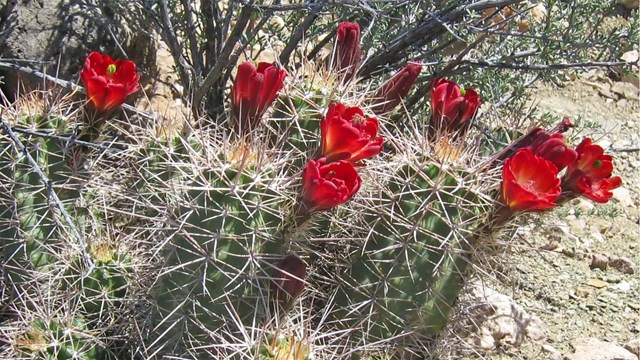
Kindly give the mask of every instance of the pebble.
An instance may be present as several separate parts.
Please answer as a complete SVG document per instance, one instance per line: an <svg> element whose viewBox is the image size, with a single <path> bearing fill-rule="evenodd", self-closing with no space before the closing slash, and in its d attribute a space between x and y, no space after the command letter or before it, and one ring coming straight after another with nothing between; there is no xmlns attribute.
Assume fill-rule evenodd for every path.
<svg viewBox="0 0 640 360"><path fill-rule="evenodd" d="M588 288L578 287L577 287L575 291L575 295L582 298L587 298L591 293L591 292Z"/></svg>
<svg viewBox="0 0 640 360"><path fill-rule="evenodd" d="M552 360L562 360L563 358L562 354L550 344L543 344L541 348L543 352L548 353L547 359Z"/></svg>
<svg viewBox="0 0 640 360"><path fill-rule="evenodd" d="M624 348L628 351L634 354L640 358L640 338L639 338L628 341L624 346Z"/></svg>
<svg viewBox="0 0 640 360"><path fill-rule="evenodd" d="M592 254L591 256L591 260L590 269L596 269L606 270L608 266L609 259L606 255L600 254Z"/></svg>
<svg viewBox="0 0 640 360"><path fill-rule="evenodd" d="M634 85L630 83L622 82L615 82L611 87L611 92L612 92L624 98L631 99L636 99L638 96L638 88Z"/></svg>
<svg viewBox="0 0 640 360"><path fill-rule="evenodd" d="M624 274L635 274L635 264L630 258L622 256L623 257L613 256L609 259L609 266L619 271Z"/></svg>
<svg viewBox="0 0 640 360"><path fill-rule="evenodd" d="M622 281L614 286L614 290L615 289L621 292L627 292L631 290L631 285L630 283L626 281Z"/></svg>
<svg viewBox="0 0 640 360"><path fill-rule="evenodd" d="M613 199L614 199L619 202L622 207L633 207L634 203L629 190L625 188L621 187L620 187L610 191L613 195Z"/></svg>
<svg viewBox="0 0 640 360"><path fill-rule="evenodd" d="M595 338L580 338L571 342L571 344L575 350L574 354L568 355L567 360L638 360L636 355L622 347L610 342L604 342Z"/></svg>
<svg viewBox="0 0 640 360"><path fill-rule="evenodd" d="M590 279L587 283L587 285L600 289L605 287L609 284L608 283L599 279Z"/></svg>

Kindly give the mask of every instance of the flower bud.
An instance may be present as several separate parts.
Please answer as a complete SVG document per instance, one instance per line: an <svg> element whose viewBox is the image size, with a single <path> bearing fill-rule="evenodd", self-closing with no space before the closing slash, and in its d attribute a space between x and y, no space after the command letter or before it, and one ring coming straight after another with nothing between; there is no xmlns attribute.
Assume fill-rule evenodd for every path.
<svg viewBox="0 0 640 360"><path fill-rule="evenodd" d="M429 124L429 134L432 139L439 135L447 134L458 138L464 135L471 125L471 121L481 103L480 99L474 90L466 88L462 88L454 82L444 79L437 79L432 83L431 94L431 109L432 113L431 120Z"/></svg>
<svg viewBox="0 0 640 360"><path fill-rule="evenodd" d="M326 159L322 158L316 161L310 159L303 173L302 178L303 185L300 200L305 212L310 213L316 211L328 210L333 208L346 202L356 194L360 187L361 183L361 179L352 163L343 160L326 164Z"/></svg>
<svg viewBox="0 0 640 360"><path fill-rule="evenodd" d="M371 109L376 115L384 114L396 108L407 95L420 74L422 67L416 64L408 64L381 86L374 96L374 103Z"/></svg>
<svg viewBox="0 0 640 360"><path fill-rule="evenodd" d="M345 81L347 80L351 80L356 74L360 64L361 55L360 42L360 27L358 23L352 22L342 22L338 25L335 51L333 59L333 69L344 76Z"/></svg>
<svg viewBox="0 0 640 360"><path fill-rule="evenodd" d="M242 137L249 134L255 128L270 105L274 102L278 95L278 91L282 89L284 85L284 80L287 74L285 70L280 69L274 64L263 62L259 63L257 69L251 62L247 61L239 65L235 81L231 91L232 101L232 112L236 134Z"/></svg>
<svg viewBox="0 0 640 360"><path fill-rule="evenodd" d="M272 299L283 309L288 309L302 292L304 288L306 273L306 266L303 261L294 255L288 255L277 264L274 270L271 283L271 289Z"/></svg>

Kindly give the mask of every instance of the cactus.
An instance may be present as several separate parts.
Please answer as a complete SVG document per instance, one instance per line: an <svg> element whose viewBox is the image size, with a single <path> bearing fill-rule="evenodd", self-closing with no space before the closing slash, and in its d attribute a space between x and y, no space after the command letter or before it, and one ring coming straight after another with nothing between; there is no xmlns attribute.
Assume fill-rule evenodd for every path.
<svg viewBox="0 0 640 360"><path fill-rule="evenodd" d="M92 359L118 358L119 337L117 328L125 327L126 302L134 285L132 253L127 253L126 246L116 244L106 224L105 213L101 201L99 176L91 170L73 166L93 157L90 147L63 139L71 139L74 126L80 130L80 138L89 131L94 134L91 140L96 140L100 130L82 123L82 112L77 112L77 103L68 98L54 98L47 92L35 92L24 97L12 108L6 108L2 120L3 134L0 140L2 155L0 164L2 197L0 204L0 240L2 244L2 281L7 287L5 305L15 315L5 319L20 341L15 342L12 354L63 359L71 358Z"/></svg>
<svg viewBox="0 0 640 360"><path fill-rule="evenodd" d="M361 59L359 25L350 22L339 27L334 57L321 66L306 66L285 82L286 71L273 64L242 63L231 91L230 119L219 126L186 124L182 132L154 129L154 124L119 124L117 108L138 87L135 66L128 64L124 76L112 78L121 63L92 52L82 73L90 101L78 112L78 104L64 99L57 104L59 112L41 112L25 116L16 111L10 121L2 120L0 238L3 243L3 282L11 285L7 303L21 316L9 319L18 331L11 334L14 345L8 354L41 358L101 358L146 357L289 359L361 357L386 359L430 357L432 345L450 320L459 295L472 273L476 248L521 212L548 209L580 194L604 203L621 180L598 167L612 164L589 139L575 151L565 146L560 129L549 135L540 128L499 152L491 141L477 141L480 147L466 147L475 141L471 121L481 102L477 93L446 80L433 82L431 120L415 116L391 121L371 113L392 114L422 69L416 64L376 91L356 78ZM522 158L544 165L545 186L529 187L535 178L530 171L519 174ZM497 172L502 160L509 183L500 190ZM115 134L124 140L107 146L107 134ZM557 172L566 166L569 177L561 181ZM112 81L129 79L125 87ZM590 154L580 161L580 151Z"/></svg>

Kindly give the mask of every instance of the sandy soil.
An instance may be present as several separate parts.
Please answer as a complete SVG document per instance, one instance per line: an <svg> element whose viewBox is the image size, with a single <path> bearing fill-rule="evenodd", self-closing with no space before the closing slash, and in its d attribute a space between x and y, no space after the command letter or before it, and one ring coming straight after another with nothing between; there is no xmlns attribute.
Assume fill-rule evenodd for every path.
<svg viewBox="0 0 640 360"><path fill-rule="evenodd" d="M590 73L561 87L546 84L532 90L540 111L552 113L558 117L569 116L578 123L578 131L569 134L575 144L586 135L594 138L614 156L614 173L623 177L623 186L615 192L614 199L606 205L594 204L585 200L577 200L541 218L532 219L520 230L515 253L510 258L502 279L494 286L502 293L510 296L528 312L542 320L547 334L546 340L538 341L527 340L517 348L502 347L484 356L489 359L560 359L570 357L575 350L573 344L581 338L591 337L621 345L640 337L640 277L637 265L640 261L640 135L640 105L637 88L611 82L600 74ZM610 265L606 270L590 268L593 256L626 256L635 266L635 274L626 274ZM599 128L594 131L584 129L588 121Z"/></svg>

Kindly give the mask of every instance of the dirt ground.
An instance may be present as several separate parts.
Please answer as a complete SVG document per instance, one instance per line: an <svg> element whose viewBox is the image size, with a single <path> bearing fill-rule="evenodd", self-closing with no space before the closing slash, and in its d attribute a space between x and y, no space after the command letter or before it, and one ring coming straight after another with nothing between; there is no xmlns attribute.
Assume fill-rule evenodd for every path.
<svg viewBox="0 0 640 360"><path fill-rule="evenodd" d="M503 346L483 356L488 359L574 359L575 343L584 338L592 337L622 346L632 340L640 338L640 279L639 273L640 255L640 106L637 87L631 83L613 82L601 73L590 72L562 87L546 84L532 89L539 112L548 112L558 117L569 116L577 122L576 131L568 134L575 144L586 136L592 137L614 156L614 174L623 177L623 186L615 191L613 200L603 205L579 199L541 218L532 218L520 231L516 240L515 253L510 258L502 279L490 285L503 294L510 296L530 314L539 317L544 324L546 339L537 341L527 340L517 347ZM616 256L628 258L621 263L635 265L634 273L611 260ZM590 268L594 256L601 268L608 264L606 269ZM596 127L596 131L584 130L587 122Z"/></svg>

